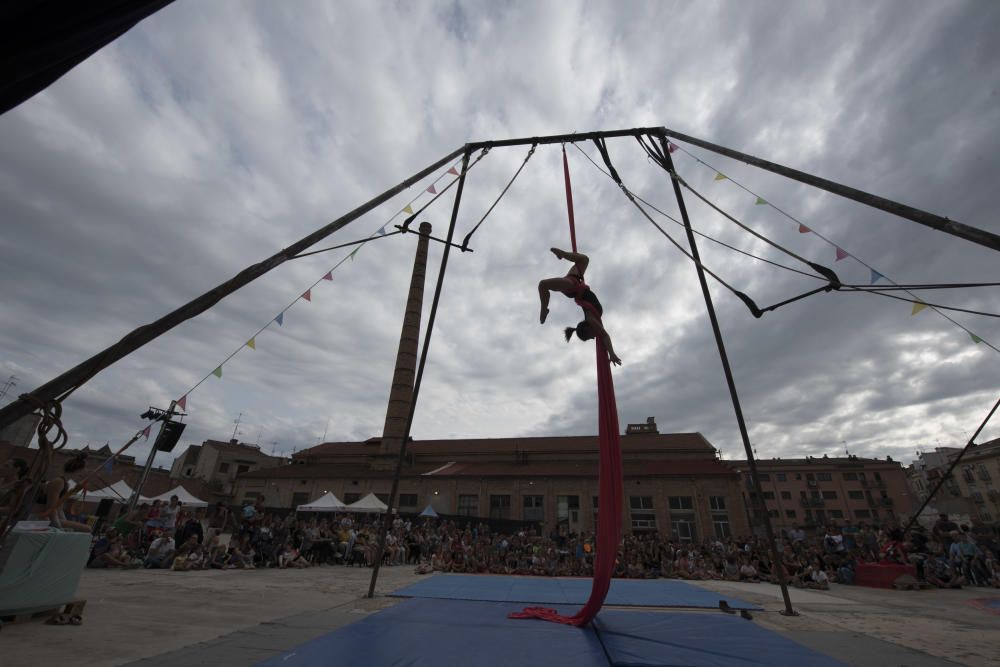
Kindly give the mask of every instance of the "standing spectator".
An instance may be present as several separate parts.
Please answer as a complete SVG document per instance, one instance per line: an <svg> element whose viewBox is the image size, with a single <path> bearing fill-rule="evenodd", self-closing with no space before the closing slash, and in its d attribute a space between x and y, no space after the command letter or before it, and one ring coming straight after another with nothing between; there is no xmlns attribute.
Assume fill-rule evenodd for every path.
<svg viewBox="0 0 1000 667"><path fill-rule="evenodd" d="M941 512L932 529L932 534L936 541L940 542L944 546L945 550L949 549L953 539L951 535L959 530L959 526L948 518L948 514Z"/></svg>
<svg viewBox="0 0 1000 667"><path fill-rule="evenodd" d="M177 544L184 544L188 542L191 537L196 537L196 543L200 545L204 540L204 535L202 525L198 517L187 514L184 523L178 527L178 531Z"/></svg>
<svg viewBox="0 0 1000 667"><path fill-rule="evenodd" d="M181 504L177 495L172 495L168 504L161 506L159 514L163 530L169 533L173 533L177 527L177 523L178 515L181 511Z"/></svg>

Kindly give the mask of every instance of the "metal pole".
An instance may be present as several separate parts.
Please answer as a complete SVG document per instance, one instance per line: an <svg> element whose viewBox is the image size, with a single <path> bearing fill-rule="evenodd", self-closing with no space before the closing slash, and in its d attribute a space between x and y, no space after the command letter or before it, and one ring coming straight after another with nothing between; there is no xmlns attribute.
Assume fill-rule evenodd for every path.
<svg viewBox="0 0 1000 667"><path fill-rule="evenodd" d="M155 457L159 443L167 423L174 414L174 411L177 404L175 400L170 403L169 408L162 418L160 430L147 458L143 471L130 499L126 511L131 512L137 504L140 497L142 488L147 478Z"/></svg>
<svg viewBox="0 0 1000 667"><path fill-rule="evenodd" d="M718 320L710 294L693 231L678 180L673 174L674 168L664 133L658 132L667 167L671 174L671 180L683 222L719 353L728 386L754 487L757 509L763 521L785 607L784 615L797 615L791 605L783 564L782 555L777 545L770 519L763 498L763 492L744 417Z"/></svg>
<svg viewBox="0 0 1000 667"><path fill-rule="evenodd" d="M443 253L424 340L414 385L414 389L400 448L395 472L385 515L385 525L381 526L378 547L367 597L373 598L379 572L385 549L386 533L395 504L401 472L405 459L406 448L414 416L423 374L431 340L446 269L455 229L471 149L467 145L463 158L463 166L455 197L446 243Z"/></svg>

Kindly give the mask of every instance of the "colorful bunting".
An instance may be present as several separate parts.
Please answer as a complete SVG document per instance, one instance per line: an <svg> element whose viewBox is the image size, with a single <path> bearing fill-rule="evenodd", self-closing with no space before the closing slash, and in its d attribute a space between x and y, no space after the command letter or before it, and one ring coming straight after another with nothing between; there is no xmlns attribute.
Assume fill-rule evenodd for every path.
<svg viewBox="0 0 1000 667"><path fill-rule="evenodd" d="M678 146L672 143L673 142L668 142L668 152L672 154L673 153L677 150L678 150Z"/></svg>
<svg viewBox="0 0 1000 667"><path fill-rule="evenodd" d="M431 194L437 194L437 192L433 183L426 189L426 193L427 192Z"/></svg>
<svg viewBox="0 0 1000 667"><path fill-rule="evenodd" d="M767 201L762 198L758 196L756 199L755 205L766 205Z"/></svg>
<svg viewBox="0 0 1000 667"><path fill-rule="evenodd" d="M458 176L459 174L457 170L453 165L447 172L448 174L452 174L453 175Z"/></svg>
<svg viewBox="0 0 1000 667"><path fill-rule="evenodd" d="M220 366L213 370L212 374L216 376L218 378L222 378L222 366Z"/></svg>
<svg viewBox="0 0 1000 667"><path fill-rule="evenodd" d="M333 280L332 275L332 270L326 273L323 277L324 280L332 281Z"/></svg>
<svg viewBox="0 0 1000 667"><path fill-rule="evenodd" d="M302 295L302 298L307 301L311 301L311 289L307 289Z"/></svg>
<svg viewBox="0 0 1000 667"><path fill-rule="evenodd" d="M883 275L871 268L871 277L870 284L874 284L883 277Z"/></svg>
<svg viewBox="0 0 1000 667"><path fill-rule="evenodd" d="M800 223L799 226L798 230L800 234L810 233L812 230L804 225Z"/></svg>
<svg viewBox="0 0 1000 667"><path fill-rule="evenodd" d="M141 435L148 440L150 436L151 432L151 424L150 424L142 431ZM179 406L180 402L178 402Z"/></svg>
<svg viewBox="0 0 1000 667"><path fill-rule="evenodd" d="M185 395L184 395L176 401L176 406L182 410L186 410L186 400L187 396Z"/></svg>
<svg viewBox="0 0 1000 667"><path fill-rule="evenodd" d="M844 259L849 256L848 253L838 246L837 245L835 255L835 261L840 261Z"/></svg>
<svg viewBox="0 0 1000 667"><path fill-rule="evenodd" d="M280 326L284 325L283 324L283 312L278 314L276 318L273 320Z"/></svg>
<svg viewBox="0 0 1000 667"><path fill-rule="evenodd" d="M255 337L253 337L246 342L246 346L254 350L256 349L255 342Z"/></svg>
<svg viewBox="0 0 1000 667"><path fill-rule="evenodd" d="M717 172L714 179L715 181L719 181L727 179L727 177L720 172Z"/></svg>
<svg viewBox="0 0 1000 667"><path fill-rule="evenodd" d="M919 302L915 302L911 312L911 316L917 314L927 307L926 303Z"/></svg>
<svg viewBox="0 0 1000 667"><path fill-rule="evenodd" d="M976 335L970 332L970 336L972 340L975 344L978 344L982 342L982 339Z"/></svg>
<svg viewBox="0 0 1000 667"><path fill-rule="evenodd" d="M414 213L410 205L408 205L404 207L403 212L409 215L411 215Z"/></svg>

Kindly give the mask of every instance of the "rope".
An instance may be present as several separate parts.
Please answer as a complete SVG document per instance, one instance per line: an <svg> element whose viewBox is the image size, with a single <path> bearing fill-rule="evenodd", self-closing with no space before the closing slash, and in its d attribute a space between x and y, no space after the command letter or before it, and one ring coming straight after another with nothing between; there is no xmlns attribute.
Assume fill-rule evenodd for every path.
<svg viewBox="0 0 1000 667"><path fill-rule="evenodd" d="M313 251L300 253L288 259L298 259L317 254L355 245L363 244L386 237L404 233L400 230L392 232L388 232L371 236L367 238L337 245ZM314 286L319 283L314 283Z"/></svg>
<svg viewBox="0 0 1000 667"><path fill-rule="evenodd" d="M484 148L473 162L462 170L461 174L452 179L441 191L436 193L426 204L407 218L401 227L402 232L407 232L411 223L425 210L444 194L457 182L483 159L489 153L490 147Z"/></svg>
<svg viewBox="0 0 1000 667"><path fill-rule="evenodd" d="M472 229L465 237L460 248L465 252L468 248L468 244L474 234L490 214L499 202L505 195L534 153L538 144L532 144L527 154L522 163L500 194L486 212Z"/></svg>

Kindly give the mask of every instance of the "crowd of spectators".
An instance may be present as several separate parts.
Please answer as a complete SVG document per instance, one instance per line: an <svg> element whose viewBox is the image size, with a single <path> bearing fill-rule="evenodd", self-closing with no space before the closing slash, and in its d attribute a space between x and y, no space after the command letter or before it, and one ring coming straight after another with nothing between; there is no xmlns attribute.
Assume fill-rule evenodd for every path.
<svg viewBox="0 0 1000 667"><path fill-rule="evenodd" d="M89 567L200 569L300 568L331 565L373 566L377 553L379 516L356 514L280 516L265 511L257 504L247 504L234 514L221 503L209 509L186 510L174 497L169 503L144 504L113 522L95 542ZM778 540L787 581L797 587L827 589L831 583L853 584L859 563L891 563L914 566L919 580L936 587L987 586L1000 587L1000 546L991 535L976 534L942 516L930 531L918 526L904 536L899 529L850 524L807 531L797 526L782 532ZM387 532L383 565L413 565L420 573L441 572L508 574L544 576L592 576L596 546L594 534L557 532L545 536L534 530L494 531L484 522L395 517ZM624 536L616 555L616 578L676 578L692 580L723 580L777 583L778 579L770 550L763 538L710 538L700 542L672 540L653 532Z"/></svg>

